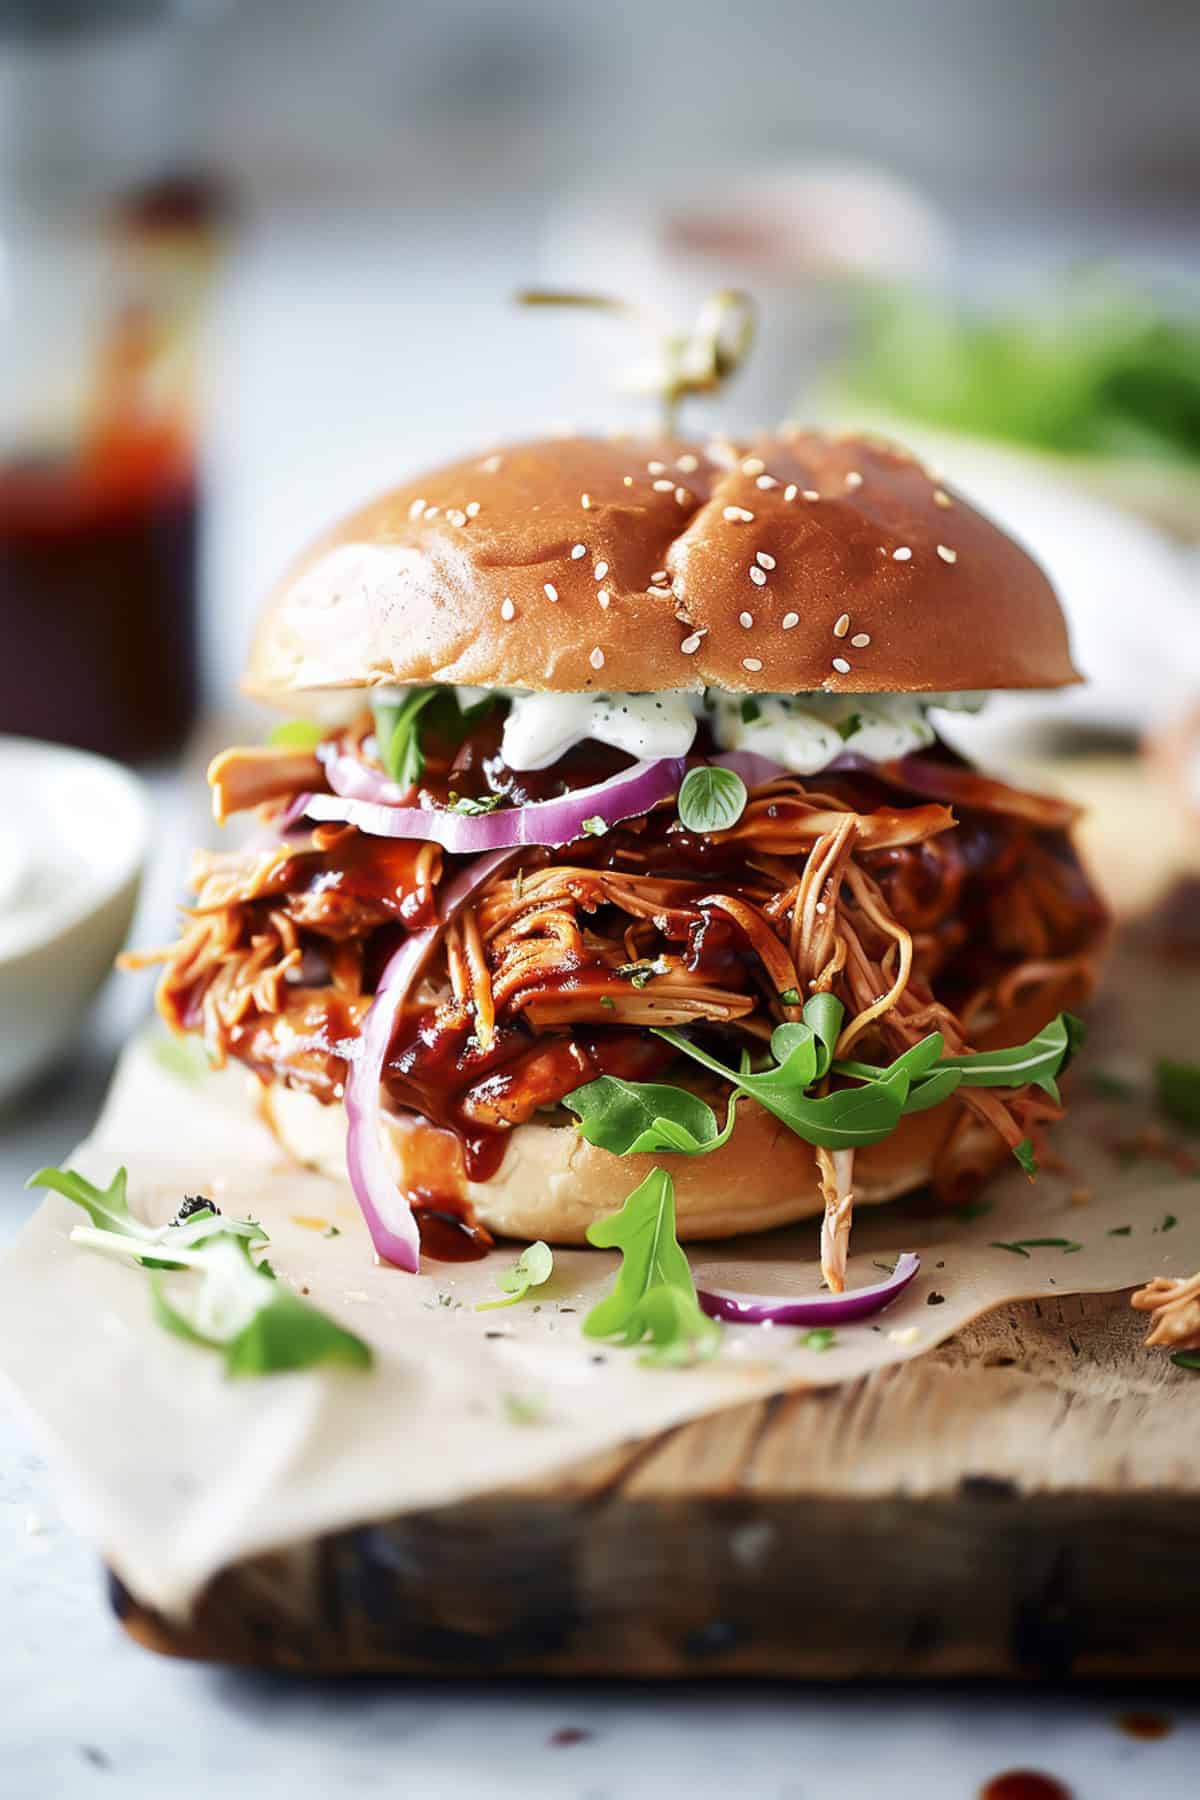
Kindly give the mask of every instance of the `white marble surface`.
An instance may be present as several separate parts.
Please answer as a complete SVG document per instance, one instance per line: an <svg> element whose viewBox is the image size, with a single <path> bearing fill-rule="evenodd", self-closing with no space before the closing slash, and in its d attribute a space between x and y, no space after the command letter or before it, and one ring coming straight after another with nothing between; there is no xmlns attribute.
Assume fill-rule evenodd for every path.
<svg viewBox="0 0 1200 1800"><path fill-rule="evenodd" d="M1022 1765L1060 1776L1081 1800L1195 1792L1200 1755L1200 1707L1182 1697L877 1688L567 1686L302 1683L159 1662L125 1640L107 1609L97 1555L64 1521L62 1496L31 1436L0 1399L0 1800L66 1800L108 1792L129 1800L195 1800L219 1790L263 1800L295 1795L564 1796L564 1800L725 1799L737 1788L759 1800L966 1800L996 1771ZM225 457L214 478L213 592L221 596L209 620L212 672L228 680L239 660L253 594L306 527L403 469L448 453L455 444L576 411L603 388L603 371L568 372L573 330L498 317L494 300L528 275L529 238L496 230L475 256L433 241L415 267L400 246L342 239L314 273L309 242L259 240L251 245L226 303L238 343L224 353L226 398L213 434ZM0 1242L14 1233L34 1202L21 1187L28 1172L62 1156L84 1134L99 1103L115 1045L142 997L112 992L72 1064L0 1118ZM192 824L178 789L160 788L159 856L139 935L144 943L162 933ZM1116 1729L1115 1717L1133 1703L1167 1710L1176 1728L1162 1743L1135 1743ZM327 321L358 294L357 312L331 336ZM472 267L470 293L446 273ZM586 1734L575 1742L555 1743L562 1730Z"/></svg>

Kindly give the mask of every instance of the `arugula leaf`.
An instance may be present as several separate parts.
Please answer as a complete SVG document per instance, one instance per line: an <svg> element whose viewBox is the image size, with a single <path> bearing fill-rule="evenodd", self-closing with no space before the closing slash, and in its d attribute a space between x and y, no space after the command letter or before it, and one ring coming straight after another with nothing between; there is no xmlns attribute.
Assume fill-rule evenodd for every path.
<svg viewBox="0 0 1200 1800"><path fill-rule="evenodd" d="M562 1104L578 1115L580 1132L587 1141L618 1155L671 1152L700 1156L721 1147L732 1135L738 1093L731 1094L724 1127L719 1128L712 1108L690 1091L669 1085L629 1082L612 1076L601 1076L566 1095Z"/></svg>
<svg viewBox="0 0 1200 1800"><path fill-rule="evenodd" d="M152 1226L134 1217L127 1204L125 1168L119 1169L107 1189L101 1190L75 1171L46 1168L31 1177L26 1186L50 1188L82 1207L92 1223L72 1230L71 1242L127 1260L150 1271L151 1304L155 1318L166 1329L193 1342L222 1351L226 1374L232 1377L297 1369L332 1360L363 1368L372 1360L368 1346L277 1281L267 1261L253 1261L252 1249L269 1241L257 1221L228 1219L209 1206L195 1206L164 1226ZM191 1276L183 1281L168 1281L168 1274Z"/></svg>
<svg viewBox="0 0 1200 1800"><path fill-rule="evenodd" d="M836 997L828 993L812 995L804 1005L803 1018L818 1041L817 1079L822 1079L829 1072L844 1019L845 1007Z"/></svg>
<svg viewBox="0 0 1200 1800"><path fill-rule="evenodd" d="M276 725L269 734L267 741L271 747L306 749L314 749L326 735L326 728L312 720L294 719Z"/></svg>
<svg viewBox="0 0 1200 1800"><path fill-rule="evenodd" d="M1189 1128L1200 1129L1200 1063L1177 1061L1164 1059L1157 1062L1154 1070L1155 1090L1159 1106L1173 1120Z"/></svg>
<svg viewBox="0 0 1200 1800"><path fill-rule="evenodd" d="M1084 1039L1085 1029L1081 1021L1070 1013L1061 1013L1025 1044L1010 1049L981 1052L944 1058L941 1067L962 1069L963 1086L1016 1088L1029 1084L1040 1087L1057 1103L1060 1098L1056 1078L1067 1066Z"/></svg>
<svg viewBox="0 0 1200 1800"><path fill-rule="evenodd" d="M390 779L405 790L420 780L425 768L425 758L421 749L418 728L419 714L438 697L439 690L433 686L415 689L399 703L372 701L380 758Z"/></svg>
<svg viewBox="0 0 1200 1800"><path fill-rule="evenodd" d="M553 1253L546 1243L539 1240L526 1247L513 1265L497 1274L495 1281L506 1297L497 1300L477 1303L475 1311L494 1310L515 1304L525 1298L531 1288L542 1286L553 1273Z"/></svg>
<svg viewBox="0 0 1200 1800"><path fill-rule="evenodd" d="M716 1354L721 1327L700 1310L688 1261L676 1239L673 1182L667 1171L655 1168L627 1198L620 1212L589 1225L587 1240L598 1248L619 1248L623 1259L611 1293L593 1308L582 1324L585 1335L600 1339L617 1337L626 1346L649 1342L650 1348L640 1360L652 1364L693 1362Z"/></svg>
<svg viewBox="0 0 1200 1800"><path fill-rule="evenodd" d="M784 1062L772 1070L756 1075L730 1069L675 1030L655 1027L655 1033L681 1052L750 1095L805 1141L831 1148L850 1148L883 1140L897 1127L909 1090L909 1075L900 1067L863 1086L839 1090L821 1098L809 1099L803 1090L814 1080L817 1058L813 1037L801 1038L797 1034L807 1029L801 1025L789 1024L778 1027L772 1038L789 1051Z"/></svg>
<svg viewBox="0 0 1200 1800"><path fill-rule="evenodd" d="M686 830L703 833L715 832L728 829L735 825L745 809L748 796L745 784L735 772L718 765L702 764L688 771L680 787L677 800L678 815Z"/></svg>
<svg viewBox="0 0 1200 1800"><path fill-rule="evenodd" d="M1038 1166L1032 1140L1027 1137L1014 1147L1013 1154L1025 1173L1032 1179L1038 1174Z"/></svg>

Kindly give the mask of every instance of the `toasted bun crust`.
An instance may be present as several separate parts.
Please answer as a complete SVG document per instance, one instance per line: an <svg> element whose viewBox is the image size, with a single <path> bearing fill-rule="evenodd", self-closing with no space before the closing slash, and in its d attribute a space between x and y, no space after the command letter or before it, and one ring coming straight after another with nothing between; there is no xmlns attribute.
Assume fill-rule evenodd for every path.
<svg viewBox="0 0 1200 1800"><path fill-rule="evenodd" d="M436 682L552 691L701 689L768 692L932 691L1060 686L1076 681L1063 617L1048 579L1026 552L903 451L877 440L797 431L740 444L694 445L665 438L559 439L518 445L442 468L381 497L327 533L295 564L268 604L244 682L260 698L294 706L297 693L319 689ZM850 616L844 637L833 633L842 614Z"/></svg>
<svg viewBox="0 0 1200 1800"><path fill-rule="evenodd" d="M500 1236L562 1244L583 1244L591 1222L619 1210L626 1196L664 1158L614 1155L586 1143L572 1127L534 1121L513 1130L499 1172L486 1183L467 1182L465 1192L479 1222ZM668 1158L675 1187L677 1231L681 1240L715 1239L776 1227L822 1213L823 1205L814 1150L761 1108L744 1107L728 1145L704 1158ZM881 1203L926 1183L937 1151L962 1115L953 1101L905 1120L888 1140L857 1152L853 1190L857 1205ZM325 1106L307 1094L275 1085L263 1089L259 1101L264 1117L285 1149L298 1161L345 1182L345 1114L340 1106ZM998 1166L1009 1152L991 1129L972 1124L961 1147L977 1170ZM407 1126L388 1119L388 1139L397 1172L404 1168Z"/></svg>

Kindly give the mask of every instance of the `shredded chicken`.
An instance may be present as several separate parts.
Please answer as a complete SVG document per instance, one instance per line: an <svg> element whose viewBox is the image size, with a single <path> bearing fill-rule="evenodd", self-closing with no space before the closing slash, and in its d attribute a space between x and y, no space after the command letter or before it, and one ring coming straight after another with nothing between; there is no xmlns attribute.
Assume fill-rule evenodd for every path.
<svg viewBox="0 0 1200 1800"><path fill-rule="evenodd" d="M673 1024L712 1034L734 1064L743 1046L760 1052L776 1024L799 1016L808 996L829 991L847 1008L838 1054L885 1061L936 1029L957 1055L1015 1006L1087 990L1105 920L1064 835L1071 808L1015 791L959 765L909 762L876 770L779 777L754 789L734 829L695 841L666 807L560 852L530 849L522 865L490 880L447 929L399 1026L385 1075L392 1100L469 1135L507 1130L606 1068L653 1080L674 1054L645 1028ZM163 963L157 1003L173 1029L200 1031L217 1061L234 1055L264 1076L336 1100L381 966L404 932L435 920L444 858L437 845L372 838L339 825L294 831L233 854L197 856L183 934L173 946L128 963ZM1041 1093L960 1090L961 1117L940 1151L935 1180L951 1193L983 1163L981 1123L1015 1147L1058 1113ZM219 815L265 802L278 807L324 778L307 751L228 751L209 771ZM843 1288L853 1204L853 1152L820 1152L823 1275L834 1292Z"/></svg>
<svg viewBox="0 0 1200 1800"><path fill-rule="evenodd" d="M1200 1349L1200 1273L1189 1278L1156 1277L1131 1296L1132 1307L1151 1315L1151 1328L1145 1340L1146 1346L1179 1349Z"/></svg>

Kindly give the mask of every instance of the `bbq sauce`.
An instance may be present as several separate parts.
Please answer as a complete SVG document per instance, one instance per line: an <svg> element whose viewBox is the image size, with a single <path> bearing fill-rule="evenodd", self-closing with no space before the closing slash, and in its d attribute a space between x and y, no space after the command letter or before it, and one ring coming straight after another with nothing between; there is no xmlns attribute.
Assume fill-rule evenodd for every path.
<svg viewBox="0 0 1200 1800"><path fill-rule="evenodd" d="M473 1221L465 1210L456 1210L454 1201L449 1196L430 1196L429 1202L413 1200L413 1211L419 1230L421 1255L442 1262L464 1262L484 1259L495 1242L487 1230Z"/></svg>
<svg viewBox="0 0 1200 1800"><path fill-rule="evenodd" d="M993 1778L980 1790L978 1800L1073 1800L1072 1791L1055 1778L1033 1771L1010 1771Z"/></svg>

